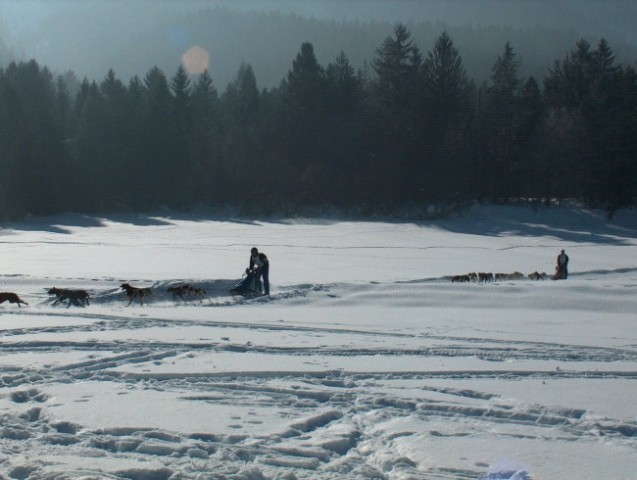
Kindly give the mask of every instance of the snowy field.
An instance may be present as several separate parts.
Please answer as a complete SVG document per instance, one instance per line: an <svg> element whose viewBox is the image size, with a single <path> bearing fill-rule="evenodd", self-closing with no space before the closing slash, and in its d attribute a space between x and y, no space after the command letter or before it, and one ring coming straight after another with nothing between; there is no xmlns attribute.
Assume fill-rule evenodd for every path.
<svg viewBox="0 0 637 480"><path fill-rule="evenodd" d="M313 220L231 221L199 216L63 216L3 225L0 231L0 290L19 294L29 305L0 305L0 478L27 479L342 479L439 479L590 480L635 478L637 455L637 212L623 212L611 222L593 212L565 208L534 211L520 207L475 207L462 218L416 223ZM241 276L253 245L270 257L272 296L251 300L228 296L228 290ZM449 276L474 272L553 272L555 258L562 248L570 255L570 278L565 281L504 280L492 283L452 283ZM53 306L47 288L87 288L93 297L88 307ZM185 281L207 289L205 301L173 301L165 287ZM148 306L128 305L120 283L154 288L155 296Z"/></svg>

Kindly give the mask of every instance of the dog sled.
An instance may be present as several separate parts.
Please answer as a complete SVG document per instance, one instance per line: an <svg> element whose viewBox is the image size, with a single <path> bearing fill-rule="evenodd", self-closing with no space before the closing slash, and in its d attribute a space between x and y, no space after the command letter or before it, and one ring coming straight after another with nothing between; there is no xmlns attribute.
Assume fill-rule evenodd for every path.
<svg viewBox="0 0 637 480"><path fill-rule="evenodd" d="M240 295L246 298L253 298L261 295L261 289L260 282L257 278L256 272L252 271L243 275L241 280L233 287L229 291L230 295Z"/></svg>
<svg viewBox="0 0 637 480"><path fill-rule="evenodd" d="M556 266L555 275L554 273L553 280L558 280L567 279L567 272L565 268L564 267Z"/></svg>

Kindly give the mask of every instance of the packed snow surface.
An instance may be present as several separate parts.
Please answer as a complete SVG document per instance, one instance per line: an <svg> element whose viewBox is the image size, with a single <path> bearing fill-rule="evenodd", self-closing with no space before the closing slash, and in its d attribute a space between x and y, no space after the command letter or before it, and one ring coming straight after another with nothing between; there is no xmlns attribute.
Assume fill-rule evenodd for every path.
<svg viewBox="0 0 637 480"><path fill-rule="evenodd" d="M623 211L610 221L598 213L575 208L539 208L476 206L458 218L423 222L274 219L261 221L167 214L96 217L70 215L4 224L0 230L0 291L17 293L28 305L0 304L0 478L31 479L319 479L588 480L634 478L637 466L637 212ZM245 270L252 245L269 255L272 295L249 300L227 294ZM53 287L89 290L91 303L83 307L55 303L47 290ZM535 271L553 275L556 256L562 248L570 257L568 280L531 281L526 276ZM206 298L173 299L166 287L186 283L206 289ZM452 282L451 277L476 272L524 274L488 282ZM130 305L120 285L124 282L154 290L143 307L135 299Z"/></svg>

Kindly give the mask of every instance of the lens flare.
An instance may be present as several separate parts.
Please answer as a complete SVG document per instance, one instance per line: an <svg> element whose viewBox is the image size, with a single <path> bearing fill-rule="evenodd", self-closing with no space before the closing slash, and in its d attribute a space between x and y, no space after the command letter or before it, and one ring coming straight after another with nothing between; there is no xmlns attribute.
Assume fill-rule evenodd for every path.
<svg viewBox="0 0 637 480"><path fill-rule="evenodd" d="M194 44L181 56L182 63L187 72L192 75L200 74L209 69L209 53L203 48Z"/></svg>

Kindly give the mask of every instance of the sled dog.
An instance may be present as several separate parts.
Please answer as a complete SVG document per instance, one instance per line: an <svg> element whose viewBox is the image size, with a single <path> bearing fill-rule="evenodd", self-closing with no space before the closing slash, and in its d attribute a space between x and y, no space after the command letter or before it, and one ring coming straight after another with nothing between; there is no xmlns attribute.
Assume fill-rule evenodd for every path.
<svg viewBox="0 0 637 480"><path fill-rule="evenodd" d="M126 291L126 293L129 299L129 306L133 300L138 299L143 307L144 304L143 299L152 296L153 290L149 287L143 288L131 286L129 283L124 283L119 286Z"/></svg>
<svg viewBox="0 0 637 480"><path fill-rule="evenodd" d="M172 293L174 301L178 297L182 299L182 301L186 302L186 299L184 297L198 298L200 303L207 294L204 289L188 284L184 284L186 285L171 286L167 288L168 292Z"/></svg>
<svg viewBox="0 0 637 480"><path fill-rule="evenodd" d="M48 290L48 295L54 295L58 298L51 304L54 306L64 301L68 300L67 308L72 305L79 306L84 306L89 305L89 301L90 297L89 293L85 290L79 289L61 289L54 287Z"/></svg>
<svg viewBox="0 0 637 480"><path fill-rule="evenodd" d="M481 283L488 282L492 282L494 281L494 277L493 273L479 272L478 274L479 282Z"/></svg>
<svg viewBox="0 0 637 480"><path fill-rule="evenodd" d="M23 304L28 305L28 303L21 299L16 293L10 292L0 292L0 304L5 302L6 301L7 301L12 304L17 303L20 308L22 303Z"/></svg>

